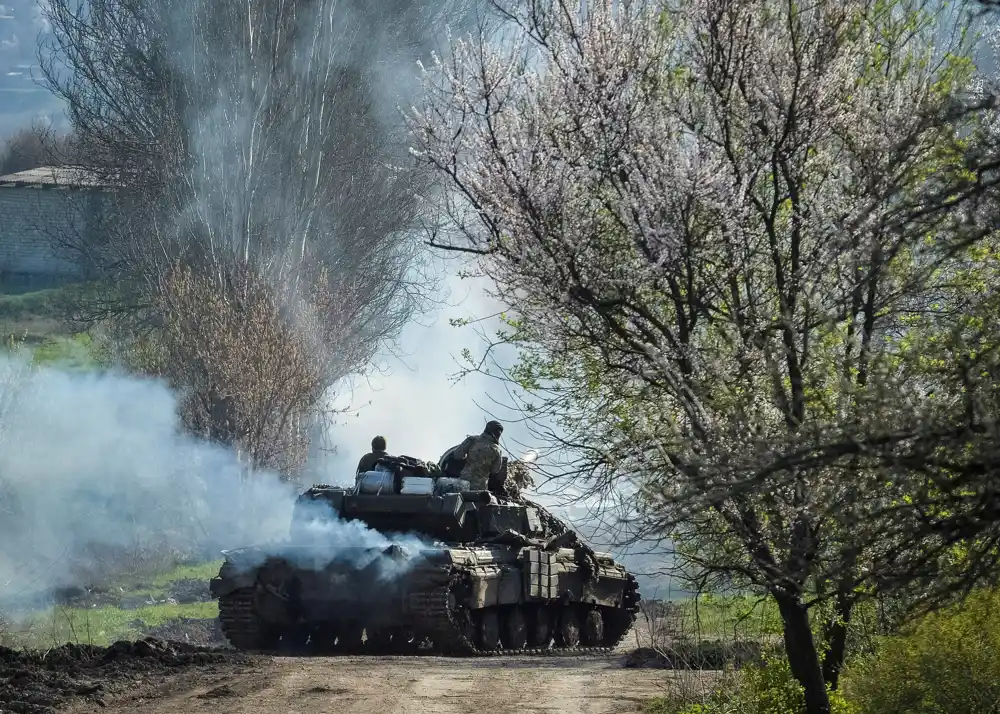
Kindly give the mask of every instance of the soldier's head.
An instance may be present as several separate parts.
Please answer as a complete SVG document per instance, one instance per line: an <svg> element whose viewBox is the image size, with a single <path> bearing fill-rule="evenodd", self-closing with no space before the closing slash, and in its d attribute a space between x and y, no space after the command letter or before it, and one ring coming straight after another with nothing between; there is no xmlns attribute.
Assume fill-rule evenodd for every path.
<svg viewBox="0 0 1000 714"><path fill-rule="evenodd" d="M373 451L386 451L386 439L382 436L377 436L372 439L371 446Z"/></svg>
<svg viewBox="0 0 1000 714"><path fill-rule="evenodd" d="M496 441L500 440L503 430L503 426L498 421L492 420L486 424L483 434L492 436Z"/></svg>

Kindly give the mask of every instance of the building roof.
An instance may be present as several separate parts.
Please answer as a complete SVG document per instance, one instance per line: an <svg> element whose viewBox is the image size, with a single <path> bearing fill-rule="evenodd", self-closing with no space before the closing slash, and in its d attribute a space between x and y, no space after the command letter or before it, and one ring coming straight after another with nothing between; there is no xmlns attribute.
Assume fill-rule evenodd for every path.
<svg viewBox="0 0 1000 714"><path fill-rule="evenodd" d="M11 174L0 176L0 187L60 188L78 189L83 188L98 188L105 185L89 172L79 168L47 166L23 171Z"/></svg>

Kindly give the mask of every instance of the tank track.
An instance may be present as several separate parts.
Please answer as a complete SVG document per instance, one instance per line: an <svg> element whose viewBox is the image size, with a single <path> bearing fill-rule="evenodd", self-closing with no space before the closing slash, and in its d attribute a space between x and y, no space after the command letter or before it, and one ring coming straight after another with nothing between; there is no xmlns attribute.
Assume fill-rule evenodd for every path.
<svg viewBox="0 0 1000 714"><path fill-rule="evenodd" d="M253 589L245 588L230 593L219 600L219 621L222 632L236 649L251 651L266 650L276 643L262 630L254 610L254 594Z"/></svg>
<svg viewBox="0 0 1000 714"><path fill-rule="evenodd" d="M456 599L456 590L462 587L463 570L435 567L411 575L418 587L408 595L407 603L410 613L420 624L421 633L431 639L433 646L427 653L469 657L530 656L582 656L611 654L621 643L634 623L638 610L639 594L637 581L631 574L627 575L624 607L613 611L615 616L605 623L605 644L599 646L583 645L569 647L555 645L543 647L533 646L517 649L498 648L486 650L477 645L468 625L468 612L452 605ZM283 638L276 633L263 630L254 611L254 592L252 588L236 590L219 600L219 618L222 631L233 646L239 650L262 652L284 651L289 653L311 650L329 654L418 654L418 645L383 648L363 645L359 642L345 645L322 642L307 647L305 635L298 639L297 633L289 633Z"/></svg>

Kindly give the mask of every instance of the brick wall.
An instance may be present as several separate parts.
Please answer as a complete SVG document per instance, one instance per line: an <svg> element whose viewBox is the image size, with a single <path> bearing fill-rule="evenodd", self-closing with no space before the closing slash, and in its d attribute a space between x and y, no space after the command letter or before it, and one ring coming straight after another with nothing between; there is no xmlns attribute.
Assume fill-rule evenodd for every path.
<svg viewBox="0 0 1000 714"><path fill-rule="evenodd" d="M100 207L100 193L92 190L77 190L57 187L0 185L0 272L9 274L79 276L81 272L80 265L71 252L62 243L69 236L90 230L93 222L91 213Z"/></svg>

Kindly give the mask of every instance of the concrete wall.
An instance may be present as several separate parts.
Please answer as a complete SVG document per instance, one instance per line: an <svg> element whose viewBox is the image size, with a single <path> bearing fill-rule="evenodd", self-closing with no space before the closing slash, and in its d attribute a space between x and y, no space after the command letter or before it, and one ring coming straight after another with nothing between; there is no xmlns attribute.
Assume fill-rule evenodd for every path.
<svg viewBox="0 0 1000 714"><path fill-rule="evenodd" d="M95 190L33 185L0 185L0 274L29 276L33 275L72 278L82 277L80 264L71 251L61 244L69 237L93 230L95 212L100 210L100 192Z"/></svg>

